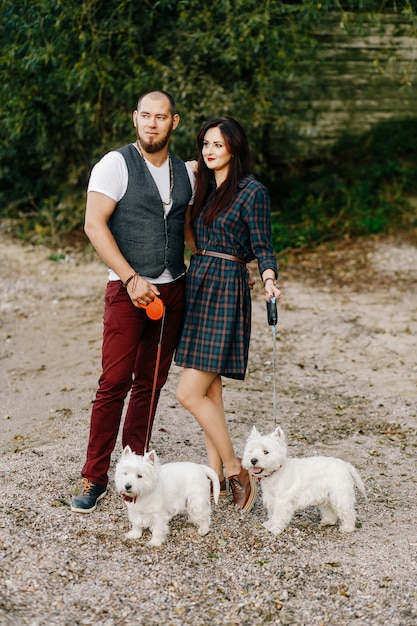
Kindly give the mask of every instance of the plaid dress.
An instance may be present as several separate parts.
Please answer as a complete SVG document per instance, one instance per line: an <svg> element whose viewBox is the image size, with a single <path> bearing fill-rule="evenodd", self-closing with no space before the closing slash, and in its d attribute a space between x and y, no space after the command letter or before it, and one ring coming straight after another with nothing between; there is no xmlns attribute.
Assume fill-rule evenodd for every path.
<svg viewBox="0 0 417 626"><path fill-rule="evenodd" d="M182 335L177 349L175 361L177 365L204 371L216 372L224 376L243 380L247 367L251 327L251 302L247 271L244 265L235 261L202 255L192 257L187 277L186 298L186 315ZM221 214L208 226L204 226L204 217L210 204L210 199L193 223L197 248L234 255L248 262L257 258L260 273L269 268L273 268L277 274L277 265L271 241L270 201L267 189L250 174L241 180L233 205Z"/></svg>

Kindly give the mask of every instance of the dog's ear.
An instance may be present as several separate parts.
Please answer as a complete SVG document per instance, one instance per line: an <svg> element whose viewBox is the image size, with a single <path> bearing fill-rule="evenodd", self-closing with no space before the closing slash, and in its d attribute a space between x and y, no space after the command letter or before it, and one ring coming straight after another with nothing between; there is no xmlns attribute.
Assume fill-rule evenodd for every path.
<svg viewBox="0 0 417 626"><path fill-rule="evenodd" d="M132 450L129 445L126 445L124 449L123 448L122 456L133 454Z"/></svg>
<svg viewBox="0 0 417 626"><path fill-rule="evenodd" d="M272 435L273 437L279 440L280 439L283 441L285 441L285 436L284 432L282 428L278 426L275 430Z"/></svg>
<svg viewBox="0 0 417 626"><path fill-rule="evenodd" d="M284 432L281 427L282 426L277 426L274 432L275 437L278 439L282 439L282 441L285 441L285 437Z"/></svg>
<svg viewBox="0 0 417 626"><path fill-rule="evenodd" d="M249 439L255 439L260 437L261 435L259 431L257 430L255 426L254 425L250 434Z"/></svg>
<svg viewBox="0 0 417 626"><path fill-rule="evenodd" d="M155 450L152 450L147 453L146 452L146 457L153 463L157 462L158 460L158 458Z"/></svg>

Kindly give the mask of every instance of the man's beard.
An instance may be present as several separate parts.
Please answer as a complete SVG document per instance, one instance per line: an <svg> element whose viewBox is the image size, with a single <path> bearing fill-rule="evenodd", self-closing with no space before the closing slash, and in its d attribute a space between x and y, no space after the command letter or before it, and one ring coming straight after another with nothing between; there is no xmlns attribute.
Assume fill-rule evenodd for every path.
<svg viewBox="0 0 417 626"><path fill-rule="evenodd" d="M165 148L169 141L171 135L172 129L170 129L165 137L159 141L154 143L146 143L139 135L137 132L137 137L140 145L143 151L151 154L156 153L160 151Z"/></svg>

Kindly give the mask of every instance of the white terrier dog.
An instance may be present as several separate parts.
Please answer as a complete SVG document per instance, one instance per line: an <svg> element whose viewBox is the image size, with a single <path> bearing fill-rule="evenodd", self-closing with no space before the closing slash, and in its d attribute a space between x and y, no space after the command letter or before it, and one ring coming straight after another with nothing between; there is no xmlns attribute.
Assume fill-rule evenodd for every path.
<svg viewBox="0 0 417 626"><path fill-rule="evenodd" d="M208 533L211 519L210 488L210 480L213 486L213 499L217 505L220 489L219 479L216 472L207 466L189 462L178 462L161 464L155 451L151 451L142 456L136 454L126 445L116 466L115 473L115 484L118 492L126 502L129 519L133 528L125 536L130 539L140 538L144 528L150 528L152 535L148 545L153 547L162 545L169 532L169 521L177 514L187 511L190 521L197 526L199 534L203 536Z"/></svg>
<svg viewBox="0 0 417 626"><path fill-rule="evenodd" d="M358 472L351 464L334 457L287 458L287 445L283 430L279 427L268 436L262 436L254 426L245 447L242 462L242 466L252 472L262 483L263 502L268 512L268 520L262 525L276 536L281 533L289 523L294 513L309 506L318 506L321 514L321 526L335 525L339 518L341 532L352 532L356 525L354 485L365 495L364 485Z"/></svg>

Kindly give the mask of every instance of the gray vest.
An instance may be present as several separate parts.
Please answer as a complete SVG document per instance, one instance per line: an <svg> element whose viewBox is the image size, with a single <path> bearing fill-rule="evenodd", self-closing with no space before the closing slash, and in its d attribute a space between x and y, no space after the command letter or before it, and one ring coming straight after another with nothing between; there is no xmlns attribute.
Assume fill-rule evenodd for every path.
<svg viewBox="0 0 417 626"><path fill-rule="evenodd" d="M125 195L117 204L108 224L122 254L137 273L156 279L167 268L175 279L185 271L184 256L184 228L185 210L191 198L192 192L190 181L184 162L178 158L171 155L173 168L174 184L172 195L173 204L165 219L161 198L156 185L143 159L134 146L130 144L119 149L127 164L128 176L128 185Z"/></svg>

